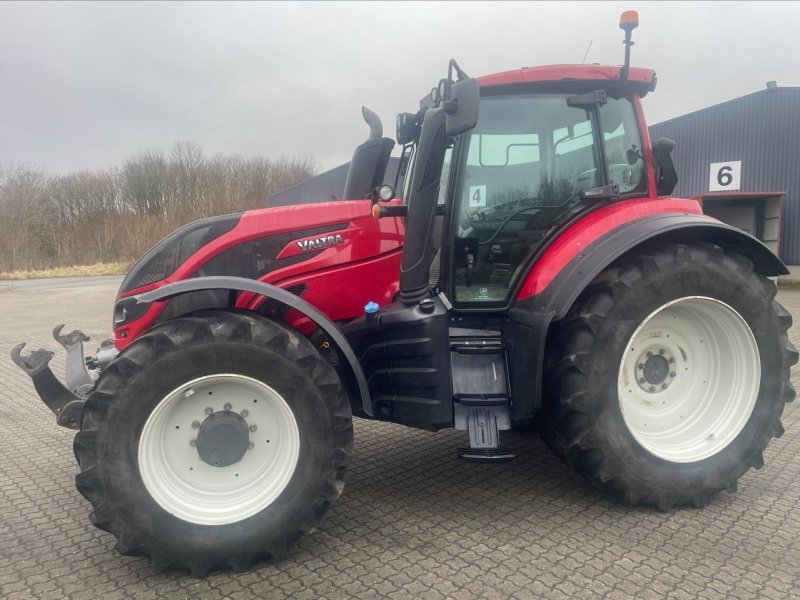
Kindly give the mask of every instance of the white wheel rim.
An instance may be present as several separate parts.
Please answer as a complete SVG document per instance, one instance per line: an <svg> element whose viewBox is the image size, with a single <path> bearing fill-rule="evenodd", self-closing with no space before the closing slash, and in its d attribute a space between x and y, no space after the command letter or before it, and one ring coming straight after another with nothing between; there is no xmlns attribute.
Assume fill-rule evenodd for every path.
<svg viewBox="0 0 800 600"><path fill-rule="evenodd" d="M730 444L744 428L754 409L760 385L761 369L757 344L750 328L740 314L728 305L716 299L696 296L678 299L665 304L648 316L636 330L626 346L618 374L619 403L625 423L636 441L651 454L670 462L691 463L714 456ZM664 375L665 363L669 371Z"/></svg>
<svg viewBox="0 0 800 600"><path fill-rule="evenodd" d="M143 483L151 496L164 510L185 521L205 525L220 525L237 522L252 516L270 505L285 489L294 473L300 453L300 438L296 420L288 404L273 388L253 378L234 374L216 374L195 379L173 390L156 406L143 427L138 450L138 464ZM201 458L196 447L198 427L206 419L209 408L212 414L227 409L244 417L248 425L250 446L238 462L224 467L213 467Z"/></svg>

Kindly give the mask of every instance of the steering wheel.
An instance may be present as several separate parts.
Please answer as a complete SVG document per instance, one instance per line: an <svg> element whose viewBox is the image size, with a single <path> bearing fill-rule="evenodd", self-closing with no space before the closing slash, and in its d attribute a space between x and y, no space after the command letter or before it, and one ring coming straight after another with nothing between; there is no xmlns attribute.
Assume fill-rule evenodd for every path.
<svg viewBox="0 0 800 600"><path fill-rule="evenodd" d="M506 226L517 216L530 210L537 210L542 207L536 206L529 206L514 212L503 220L500 225L487 240L479 241L479 246L484 246L492 243L499 235Z"/></svg>

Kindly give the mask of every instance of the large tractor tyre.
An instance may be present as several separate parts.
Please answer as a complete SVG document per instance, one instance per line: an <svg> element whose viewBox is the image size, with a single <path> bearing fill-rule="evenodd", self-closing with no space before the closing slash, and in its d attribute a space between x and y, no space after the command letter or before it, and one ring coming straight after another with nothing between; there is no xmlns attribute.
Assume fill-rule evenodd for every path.
<svg viewBox="0 0 800 600"><path fill-rule="evenodd" d="M244 312L210 312L166 322L132 342L105 370L86 403L73 447L81 469L75 480L79 490L92 504L91 522L117 537L116 549L124 554L149 556L155 568L183 567L200 576L217 567L243 570L262 558L282 559L299 538L316 528L342 490L353 442L351 409L336 372L305 337L274 321Z"/></svg>
<svg viewBox="0 0 800 600"><path fill-rule="evenodd" d="M629 503L652 505L664 510L683 505L705 506L719 490L735 491L738 479L751 467L763 467L762 453L772 438L783 434L780 418L785 404L796 396L790 381L790 369L799 356L786 335L792 318L775 300L776 284L755 272L750 260L711 244L659 245L625 259L603 272L583 293L549 340L548 393L542 432L546 442L571 467L597 487Z"/></svg>

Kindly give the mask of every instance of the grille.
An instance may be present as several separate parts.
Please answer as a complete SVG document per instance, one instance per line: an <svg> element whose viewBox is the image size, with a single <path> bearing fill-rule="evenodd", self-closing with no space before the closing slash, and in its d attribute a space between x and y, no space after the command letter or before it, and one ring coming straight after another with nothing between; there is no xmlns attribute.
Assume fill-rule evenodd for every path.
<svg viewBox="0 0 800 600"><path fill-rule="evenodd" d="M268 298L258 307L257 312L262 315L272 318L283 318L290 309L290 307L283 303L272 298ZM284 289L289 292L299 297L307 291L307 286L303 283L299 283Z"/></svg>
<svg viewBox="0 0 800 600"><path fill-rule="evenodd" d="M259 279L271 271L307 260L318 254L322 250L303 253L286 259L276 260L278 253L289 243L297 239L328 233L346 228L348 224L336 224L262 237L247 241L232 247L211 258L194 273L191 277L213 276L217 275L236 276L252 279Z"/></svg>

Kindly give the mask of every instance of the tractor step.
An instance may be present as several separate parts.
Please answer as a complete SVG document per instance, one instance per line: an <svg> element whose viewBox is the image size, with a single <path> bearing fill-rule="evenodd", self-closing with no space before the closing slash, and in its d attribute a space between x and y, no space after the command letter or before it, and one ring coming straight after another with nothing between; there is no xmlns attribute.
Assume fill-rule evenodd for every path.
<svg viewBox="0 0 800 600"><path fill-rule="evenodd" d="M499 447L499 431L510 430L510 399L504 346L500 339L467 339L451 342L451 357L455 429L469 432L470 448L458 448L458 456L472 462L501 462L515 458L515 453L509 449Z"/></svg>
<svg viewBox="0 0 800 600"><path fill-rule="evenodd" d="M499 431L510 429L509 408L509 401L505 398L480 399L474 398L463 398L467 403L458 401L454 403L455 417L455 430L467 430L469 436L470 448L458 448L458 456L472 462L500 462L513 459L516 455L511 449L499 447Z"/></svg>
<svg viewBox="0 0 800 600"><path fill-rule="evenodd" d="M506 448L458 448L458 456L468 462L483 463L498 463L507 462L516 458L516 453Z"/></svg>

